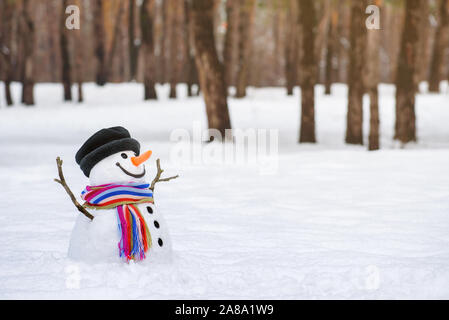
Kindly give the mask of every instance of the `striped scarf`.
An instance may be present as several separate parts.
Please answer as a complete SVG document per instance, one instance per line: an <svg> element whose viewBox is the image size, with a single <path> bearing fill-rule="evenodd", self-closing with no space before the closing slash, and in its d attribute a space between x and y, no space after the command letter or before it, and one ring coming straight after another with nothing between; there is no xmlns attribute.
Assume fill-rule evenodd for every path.
<svg viewBox="0 0 449 320"><path fill-rule="evenodd" d="M136 204L143 203L154 203L153 198L153 193L149 188L149 184L130 183L128 184L108 184L96 186L87 186L81 194L82 199L86 201L84 206L88 208L99 209L107 209L116 208L118 221L118 228L121 238L118 244L120 257L126 257L127 261L132 260L141 260L145 259L145 253L151 246L151 235L144 219Z"/></svg>

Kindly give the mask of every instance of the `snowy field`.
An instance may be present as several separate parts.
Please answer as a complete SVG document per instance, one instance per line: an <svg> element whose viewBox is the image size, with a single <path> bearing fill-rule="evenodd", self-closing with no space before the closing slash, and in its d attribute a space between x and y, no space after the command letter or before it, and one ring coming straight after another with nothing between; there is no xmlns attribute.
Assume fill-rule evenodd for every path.
<svg viewBox="0 0 449 320"><path fill-rule="evenodd" d="M323 96L323 87L317 86L316 113L318 144L297 145L299 122L299 89L293 97L287 97L283 88L249 89L249 96L243 100L229 99L233 128L279 128L279 170L273 174L262 175L250 164L174 164L168 156L174 143L169 140L172 129L183 128L191 131L194 122L206 122L203 101L199 98L185 98L185 87L180 87L181 99L168 101L168 87L158 87L159 102L142 102L143 88L136 84L108 85L101 89L92 84L85 85L85 104L61 103L62 85L42 84L36 86L36 108L0 106L0 177L1 181L0 210L0 298L71 299L75 298L214 299L399 299L404 298L449 299L449 90L446 82L443 94L419 94L417 98L417 129L419 141L403 148L392 141L394 114L394 86L380 86L381 151L367 153L366 146L345 146L346 86L334 85L332 96ZM57 176L55 156L63 157L65 175L72 190L78 194L88 182L74 160L76 151L89 136L102 127L124 125L141 143L143 149L153 149L151 180L154 174L154 160L159 157L167 175L180 174L181 178L156 187L156 203L165 216L172 238L174 257L169 264L119 263L82 264L66 258L70 235L77 213L63 189L52 180ZM19 100L19 86L13 85L15 100ZM368 132L368 116L365 116L365 136Z"/></svg>

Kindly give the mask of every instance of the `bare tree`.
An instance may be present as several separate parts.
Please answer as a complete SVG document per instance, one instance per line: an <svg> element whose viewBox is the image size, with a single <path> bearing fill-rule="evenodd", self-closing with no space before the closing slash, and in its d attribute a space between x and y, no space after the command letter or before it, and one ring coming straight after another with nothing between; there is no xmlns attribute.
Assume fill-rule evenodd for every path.
<svg viewBox="0 0 449 320"><path fill-rule="evenodd" d="M160 55L160 59L161 81L163 83L169 82L169 73L170 71L168 55L169 55L170 43L170 38L172 25L170 19L170 0L166 0L161 2L161 17L162 21L161 25L160 50L161 50Z"/></svg>
<svg viewBox="0 0 449 320"><path fill-rule="evenodd" d="M324 57L327 33L328 33L328 27L330 19L331 5L330 7L331 2L328 0L324 1L316 1L315 7L317 8L316 12L317 22L318 23L317 28L315 35L315 48L316 60L318 63L322 61ZM317 70L316 68L317 74L317 82L319 81L320 69L318 64Z"/></svg>
<svg viewBox="0 0 449 320"><path fill-rule="evenodd" d="M170 14L171 18L170 49L170 89L169 98L176 98L177 94L176 87L179 80L179 76L182 66L182 43L181 39L182 33L182 25L184 5L183 1L175 0L169 0Z"/></svg>
<svg viewBox="0 0 449 320"><path fill-rule="evenodd" d="M325 61L326 65L325 70L325 94L331 94L331 86L333 81L334 73L334 56L338 43L337 29L338 21L338 11L335 7L335 1L332 1L332 5L330 11L330 21L328 25L326 44L327 44Z"/></svg>
<svg viewBox="0 0 449 320"><path fill-rule="evenodd" d="M276 0L269 0L270 7L273 12L273 17L271 25L274 45L273 50L274 58L274 72L277 76L284 72L282 61L282 57L285 56L285 45L284 36L287 32L288 25L285 23L287 11L285 3L292 1ZM296 15L295 18L296 21Z"/></svg>
<svg viewBox="0 0 449 320"><path fill-rule="evenodd" d="M106 38L105 36L104 23L103 0L97 0L93 1L94 25L95 47L95 54L97 62L96 83L101 86L105 85L107 79L106 72L106 65L105 60L106 56L105 49L106 45L105 44Z"/></svg>
<svg viewBox="0 0 449 320"><path fill-rule="evenodd" d="M286 9L287 13L287 30L285 48L285 74L287 91L287 95L293 95L293 88L297 85L298 81L298 69L299 47L299 38L298 34L299 29L298 22L298 2L295 0L288 0L288 5Z"/></svg>
<svg viewBox="0 0 449 320"><path fill-rule="evenodd" d="M193 96L193 92L192 88L195 83L198 83L198 77L196 69L192 41L193 43L191 28L192 30L192 25L190 17L190 9L188 0L184 0L184 34L185 34L184 38L185 60L185 69L187 88L187 93L188 97ZM198 89L197 93L200 91Z"/></svg>
<svg viewBox="0 0 449 320"><path fill-rule="evenodd" d="M136 4L136 0L129 0L128 7L128 49L129 55L130 77L131 81L136 78L137 67L138 63L138 51L139 47L136 44L135 16Z"/></svg>
<svg viewBox="0 0 449 320"><path fill-rule="evenodd" d="M61 74L62 82L64 90L64 101L72 101L71 85L72 87L71 70L69 47L68 30L65 25L66 16L65 15L65 10L67 6L67 0L63 0L62 2L60 18L60 29L59 33L60 39L60 45L62 65L61 66Z"/></svg>
<svg viewBox="0 0 449 320"><path fill-rule="evenodd" d="M316 83L316 64L315 41L317 23L316 22L316 14L313 0L298 0L299 13L298 18L301 25L302 45L303 47L300 65L301 69L301 121L299 142L303 143L307 142L312 143L316 143L315 130L315 101L314 96L315 94L314 87Z"/></svg>
<svg viewBox="0 0 449 320"><path fill-rule="evenodd" d="M407 0L405 3L405 17L404 26L402 34L401 45L396 76L396 113L395 138L404 143L412 141L416 141L416 136L415 95L417 87L417 57L419 50L419 28L421 16L421 0Z"/></svg>
<svg viewBox="0 0 449 320"><path fill-rule="evenodd" d="M26 105L34 105L34 64L33 57L34 59L35 31L34 22L30 13L33 0L23 0L21 18L21 28L20 34L23 45L23 65L21 79L22 77L22 102Z"/></svg>
<svg viewBox="0 0 449 320"><path fill-rule="evenodd" d="M0 29L1 34L0 41L0 59L1 69L3 73L6 104L9 106L13 105L13 101L11 93L10 85L13 79L14 70L13 69L13 50L12 52L13 24L14 13L16 10L16 3L12 1L6 1L2 2L3 7L0 8L1 16Z"/></svg>
<svg viewBox="0 0 449 320"><path fill-rule="evenodd" d="M234 82L234 75L235 55L237 40L238 12L238 0L226 0L226 13L227 23L225 39L223 57L225 68L225 79L227 87L231 86Z"/></svg>
<svg viewBox="0 0 449 320"><path fill-rule="evenodd" d="M108 81L111 75L112 69L108 66L111 66L116 53L117 47L119 41L120 33L120 29L122 18L124 12L125 6L125 1L119 1L115 17L115 22L111 42L107 52L106 57L104 61L105 66L104 75L105 76L104 81Z"/></svg>
<svg viewBox="0 0 449 320"><path fill-rule="evenodd" d="M342 2L338 1L339 5L337 10L339 18L338 20L337 33L338 45L336 50L337 52L338 67L337 76L337 81L343 83L347 82L348 78L348 64L350 48L349 42L350 34L350 20L351 9L349 3L346 1Z"/></svg>
<svg viewBox="0 0 449 320"><path fill-rule="evenodd" d="M429 16L430 14L430 0L423 0L421 5L422 9L421 13L423 17L420 24L419 31L419 37L420 41L418 57L419 65L418 77L419 81L427 81L428 79L431 51L432 48L431 43L432 39L431 34L431 25Z"/></svg>
<svg viewBox="0 0 449 320"><path fill-rule="evenodd" d="M73 30L74 37L73 41L74 45L74 51L75 59L74 57L75 73L75 79L77 84L78 92L78 102L80 103L84 101L83 92L83 87L82 87L84 71L84 42L81 33L81 29ZM80 9L80 17L84 17L83 11L82 0L76 0L76 4Z"/></svg>
<svg viewBox="0 0 449 320"><path fill-rule="evenodd" d="M94 9L93 10L95 18L94 19L95 53L97 62L96 79L96 83L101 86L105 85L109 79L113 70L112 65L113 59L115 55L120 35L120 28L122 24L122 18L125 6L125 1L118 1L114 22L114 28L112 34L112 39L108 48L106 44L106 36L104 22L104 0L97 0L93 2Z"/></svg>
<svg viewBox="0 0 449 320"><path fill-rule="evenodd" d="M369 94L370 102L370 122L369 141L368 150L379 150L379 123L378 86L380 78L379 62L380 60L380 49L381 31L376 29L369 29L367 36L367 43L366 47L367 59L366 70L364 79L364 83ZM376 0L375 3L379 8L382 4L382 0Z"/></svg>
<svg viewBox="0 0 449 320"><path fill-rule="evenodd" d="M239 36L237 73L236 88L236 97L241 98L246 96L246 87L248 82L249 70L250 65L249 60L251 52L252 40L252 32L254 20L256 0L242 0L239 6L240 13L239 18Z"/></svg>
<svg viewBox="0 0 449 320"><path fill-rule="evenodd" d="M396 3L388 1L384 7L383 12L384 16L383 21L383 25L388 32L387 33L383 40L383 46L386 51L388 55L388 68L383 68L384 71L386 71L387 78L386 80L390 83L394 83L396 78L396 74L398 69L398 61L401 44L401 40L402 30L404 26L405 13L404 6L404 2L396 4Z"/></svg>
<svg viewBox="0 0 449 320"><path fill-rule="evenodd" d="M347 116L346 139L346 143L353 144L359 144L363 145L363 100L364 88L363 81L360 81L360 76L363 72L366 43L366 33L364 12L366 7L366 0L351 0L351 26L350 43L351 47L350 54L350 60L348 78L348 105Z"/></svg>
<svg viewBox="0 0 449 320"><path fill-rule="evenodd" d="M144 58L144 99L147 100L153 99L157 99L157 94L155 88L156 79L155 78L156 72L155 64L154 41L153 31L154 27L154 20L155 0L143 0L140 10L140 21L142 37L142 46Z"/></svg>
<svg viewBox="0 0 449 320"><path fill-rule="evenodd" d="M430 68L429 85L429 92L439 92L439 85L444 76L444 66L445 50L448 46L449 40L449 0L439 0L439 14L438 25L435 37L433 51Z"/></svg>
<svg viewBox="0 0 449 320"><path fill-rule="evenodd" d="M230 120L227 102L227 97L226 86L224 76L224 69L218 58L213 31L213 2L209 0L192 0L191 5L192 30L193 34L195 53L195 59L199 76L199 80L203 93L205 102L209 128L219 130L222 135L225 136L225 130L231 128Z"/></svg>

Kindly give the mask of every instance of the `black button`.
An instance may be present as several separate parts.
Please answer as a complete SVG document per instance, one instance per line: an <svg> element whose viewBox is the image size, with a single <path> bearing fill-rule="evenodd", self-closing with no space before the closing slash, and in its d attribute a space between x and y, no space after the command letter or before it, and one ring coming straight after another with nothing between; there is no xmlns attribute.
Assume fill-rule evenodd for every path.
<svg viewBox="0 0 449 320"><path fill-rule="evenodd" d="M152 214L153 213L153 209L149 206L147 208L148 213Z"/></svg>
<svg viewBox="0 0 449 320"><path fill-rule="evenodd" d="M154 226L157 228L161 227L160 226L158 222L158 221L155 220L154 222Z"/></svg>
<svg viewBox="0 0 449 320"><path fill-rule="evenodd" d="M159 246L162 247L163 246L163 242L161 238L159 238L158 241Z"/></svg>

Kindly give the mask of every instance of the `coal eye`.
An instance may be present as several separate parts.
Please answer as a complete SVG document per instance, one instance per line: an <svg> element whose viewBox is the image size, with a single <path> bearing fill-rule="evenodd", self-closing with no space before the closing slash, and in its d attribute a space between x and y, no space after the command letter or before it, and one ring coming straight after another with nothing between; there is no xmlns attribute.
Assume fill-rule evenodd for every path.
<svg viewBox="0 0 449 320"><path fill-rule="evenodd" d="M122 152L121 156L123 159L127 159L128 158L127 154L123 153Z"/></svg>

